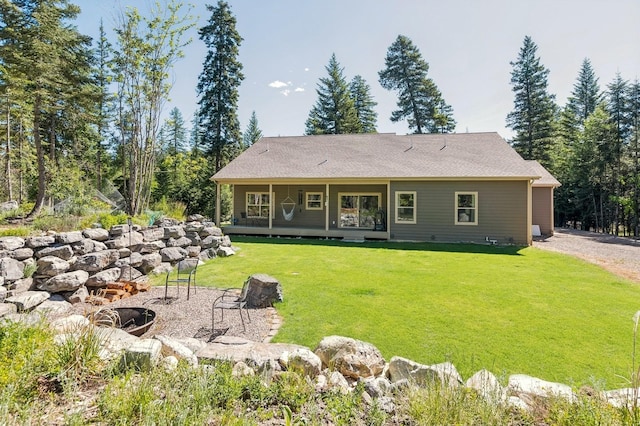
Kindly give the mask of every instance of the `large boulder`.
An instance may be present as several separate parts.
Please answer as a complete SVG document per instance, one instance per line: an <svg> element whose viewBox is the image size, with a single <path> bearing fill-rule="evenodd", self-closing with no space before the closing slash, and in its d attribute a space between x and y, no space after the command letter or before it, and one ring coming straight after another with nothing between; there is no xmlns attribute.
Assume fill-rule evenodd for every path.
<svg viewBox="0 0 640 426"><path fill-rule="evenodd" d="M40 258L48 256L54 256L68 261L74 256L74 252L70 245L64 245L60 246L52 246L44 248L36 252L36 257Z"/></svg>
<svg viewBox="0 0 640 426"><path fill-rule="evenodd" d="M456 369L454 365L448 362L432 365L424 365L402 357L395 356L389 361L388 370L388 375L392 383L399 382L405 380L418 385L423 386L438 381L444 385L456 387L463 383L462 378Z"/></svg>
<svg viewBox="0 0 640 426"><path fill-rule="evenodd" d="M35 249L39 248L46 247L55 243L55 236L32 236L25 239L25 245L30 248Z"/></svg>
<svg viewBox="0 0 640 426"><path fill-rule="evenodd" d="M175 263L187 257L187 251L180 247L167 247L160 250L160 254L163 262Z"/></svg>
<svg viewBox="0 0 640 426"><path fill-rule="evenodd" d="M78 242L84 238L82 231L72 231L70 232L58 233L55 237L58 243L63 244L70 244Z"/></svg>
<svg viewBox="0 0 640 426"><path fill-rule="evenodd" d="M143 238L145 242L152 242L164 239L165 235L165 232L163 228L155 227L151 228L147 228L139 232L143 235Z"/></svg>
<svg viewBox="0 0 640 426"><path fill-rule="evenodd" d="M93 240L102 242L109 239L109 233L106 229L100 228L90 228L82 231L83 237Z"/></svg>
<svg viewBox="0 0 640 426"><path fill-rule="evenodd" d="M83 270L89 272L97 272L102 270L119 259L119 254L118 250L106 250L98 252L92 253L81 256L78 257L74 265L74 269L79 270Z"/></svg>
<svg viewBox="0 0 640 426"><path fill-rule="evenodd" d="M6 212L14 210L17 210L19 207L18 201L13 200L9 201L0 203L0 212Z"/></svg>
<svg viewBox="0 0 640 426"><path fill-rule="evenodd" d="M469 378L465 384L467 388L473 389L488 402L496 404L504 402L507 398L506 391L499 382L496 376L487 370L484 369L479 371Z"/></svg>
<svg viewBox="0 0 640 426"><path fill-rule="evenodd" d="M5 282L17 280L23 278L24 274L24 264L17 260L7 257L3 257L5 258L0 258L0 277L3 277Z"/></svg>
<svg viewBox="0 0 640 426"><path fill-rule="evenodd" d="M90 276L87 271L78 270L77 271L69 272L54 276L38 286L38 289L54 293L69 291L74 291L83 286Z"/></svg>
<svg viewBox="0 0 640 426"><path fill-rule="evenodd" d="M78 255L83 255L95 252L107 250L106 245L102 242L88 238L85 238L77 242L71 244L75 254Z"/></svg>
<svg viewBox="0 0 640 426"><path fill-rule="evenodd" d="M178 225L174 225L172 226L168 226L163 228L164 230L164 239L174 238L175 239L186 236L185 235L185 231L183 227Z"/></svg>
<svg viewBox="0 0 640 426"><path fill-rule="evenodd" d="M129 265L125 265L121 267L120 268L121 272L120 275L119 280L129 281L133 281L143 276L142 272L141 272L137 269L136 268Z"/></svg>
<svg viewBox="0 0 640 426"><path fill-rule="evenodd" d="M154 270L158 266L162 263L162 256L158 253L151 253L142 256L141 264L138 268L143 274L147 274Z"/></svg>
<svg viewBox="0 0 640 426"><path fill-rule="evenodd" d="M174 238L169 238L166 242L166 246L169 247L186 247L192 244L191 240L185 236L180 236L182 237Z"/></svg>
<svg viewBox="0 0 640 426"><path fill-rule="evenodd" d="M22 247L9 252L9 257L10 257L17 260L25 260L33 257L34 253L33 249L25 247Z"/></svg>
<svg viewBox="0 0 640 426"><path fill-rule="evenodd" d="M46 300L49 299L50 295L47 291L28 291L19 295L12 296L6 299L4 303L11 303L15 305L18 312L23 312L28 311L34 308Z"/></svg>
<svg viewBox="0 0 640 426"><path fill-rule="evenodd" d="M24 239L20 237L10 236L0 237L0 250L15 250L24 247L25 243Z"/></svg>
<svg viewBox="0 0 640 426"><path fill-rule="evenodd" d="M118 266L113 268L109 268L88 277L85 284L88 287L105 287L108 283L117 281L120 277L121 273L121 270Z"/></svg>
<svg viewBox="0 0 640 426"><path fill-rule="evenodd" d="M508 383L508 389L511 394L518 396L522 398L528 395L540 398L548 398L557 397L564 398L573 402L576 398L571 387L565 384L547 381L534 377L522 374L517 374L509 376Z"/></svg>
<svg viewBox="0 0 640 426"><path fill-rule="evenodd" d="M346 337L340 336L330 336L323 338L314 352L319 356L325 366L334 368L344 376L355 379L363 378L380 375L384 369L385 361L380 352L376 347L369 343Z"/></svg>
<svg viewBox="0 0 640 426"><path fill-rule="evenodd" d="M273 302L282 302L283 300L282 287L278 280L271 276L264 274L254 274L249 277L249 288L247 294L247 304L249 308L264 308L273 306Z"/></svg>
<svg viewBox="0 0 640 426"><path fill-rule="evenodd" d="M316 354L307 348L298 348L283 356L281 363L285 364L288 370L296 371L300 371L306 376L313 378L317 377L320 373L322 368L322 361Z"/></svg>
<svg viewBox="0 0 640 426"><path fill-rule="evenodd" d="M110 249L118 249L122 248L135 246L143 243L144 239L142 234L135 231L131 231L123 234L106 241L103 243Z"/></svg>

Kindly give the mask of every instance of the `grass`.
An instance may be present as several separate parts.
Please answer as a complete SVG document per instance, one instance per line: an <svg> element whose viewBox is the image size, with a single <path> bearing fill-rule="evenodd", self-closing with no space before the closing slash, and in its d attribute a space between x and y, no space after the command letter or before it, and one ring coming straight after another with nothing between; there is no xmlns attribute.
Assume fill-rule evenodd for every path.
<svg viewBox="0 0 640 426"><path fill-rule="evenodd" d="M633 316L640 306L640 286L576 258L532 248L416 243L356 243L287 239L236 238L234 244L241 248L237 255L207 263L198 270L198 284L220 287L239 287L249 274L264 273L274 276L282 284L285 301L276 307L285 321L274 341L298 343L314 349L322 337L337 334L364 340L377 346L386 358L397 355L428 364L452 361L465 378L485 367L504 380L509 374L520 373L578 386L587 384L609 389L628 385L631 369Z"/></svg>

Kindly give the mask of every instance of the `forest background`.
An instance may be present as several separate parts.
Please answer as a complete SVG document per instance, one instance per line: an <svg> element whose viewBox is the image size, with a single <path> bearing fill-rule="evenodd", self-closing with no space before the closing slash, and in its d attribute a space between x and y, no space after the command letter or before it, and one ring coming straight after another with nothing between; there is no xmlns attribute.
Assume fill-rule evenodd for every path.
<svg viewBox="0 0 640 426"><path fill-rule="evenodd" d="M244 77L241 52L252 52L262 58L267 87L285 97L317 95L315 104L306 103L307 119L281 113L288 125L308 134L386 131L390 128L412 133L499 130L525 158L537 159L564 184L556 193L557 223L605 232L638 235L638 81L618 72L611 80L601 83L588 56L575 71L575 81L567 81L559 99L548 89L551 73L542 59L573 47L569 41L577 23L567 19L567 39L560 38L553 52L540 52L533 38L523 34L506 45L523 44L508 55L509 75L490 75L487 87L501 79L503 86L491 102L477 106L487 88L465 94L465 102L443 76L448 73L474 81L487 72L473 46L453 46L458 38L442 34L444 18L423 21L424 32L437 31L440 48L450 50L462 67L426 62L413 38L402 34L383 42L374 34L366 40L389 48L380 56L378 69L356 69L352 56L343 57L350 65L348 78L341 64L343 46L363 39L339 43L331 36L310 54L330 59L314 90L283 78L269 78L275 63L253 48L240 50L244 36L237 31L234 10L224 1L207 8L199 19L188 5L144 2L144 10L122 7L113 9L103 22L93 15L98 34L91 39L77 29L86 27L87 16L68 1L0 1L0 135L4 136L1 179L5 182L0 197L19 201L23 211L32 218L56 205L66 213L79 213L95 204L95 189L109 195L117 189L124 197L119 207L132 216L143 212L159 201L182 202L186 211L213 215L215 192L209 177L262 135L254 109L242 131L237 117L240 94L248 105L263 106L261 91L255 88L255 68L248 72L253 81L241 87ZM610 19L586 32L591 45L607 44L606 28L623 22L639 12L624 1L608 6ZM195 95L194 105L175 107L174 100L183 99L185 79L174 73L175 66L194 54L201 56L197 82L188 78ZM616 53L625 72L638 60L638 50L628 49L631 38L621 37L605 50ZM507 103L513 105L500 125L487 128L468 117L470 108L492 115ZM485 56L489 62L505 46L493 38L502 34L488 29L479 40L496 42ZM527 27L539 13L522 5L522 23L511 22L508 27ZM357 15L339 16L329 3L326 11L335 22L360 21ZM578 3L591 15L605 4L593 1ZM548 22L539 22L537 27L554 26L559 17L548 9ZM405 104L408 95L422 99L420 105L413 109ZM222 216L229 213L228 193L223 192ZM373 25L374 5L361 13ZM408 65L414 73L401 75L397 64ZM273 111L266 112L268 129L274 129ZM412 2L402 3L397 9L412 10ZM296 29L304 19L281 26ZM93 2L79 1L83 9L95 7ZM335 117L352 117L348 123L338 123ZM407 19L408 30L419 14ZM509 100L503 94L504 87L512 93ZM391 28L394 20L395 11L388 16ZM303 35L304 40L313 39L313 32ZM450 28L457 33L472 28ZM237 6L246 15L247 4ZM175 83L181 91L170 91Z"/></svg>

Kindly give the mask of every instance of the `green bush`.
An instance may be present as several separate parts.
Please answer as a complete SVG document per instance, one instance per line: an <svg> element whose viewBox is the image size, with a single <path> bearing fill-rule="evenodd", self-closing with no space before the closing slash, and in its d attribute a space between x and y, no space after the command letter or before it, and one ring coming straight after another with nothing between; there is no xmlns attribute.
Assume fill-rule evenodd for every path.
<svg viewBox="0 0 640 426"><path fill-rule="evenodd" d="M109 229L115 225L126 224L129 217L126 213L122 212L116 213L110 213L102 214L98 216L98 221L104 229Z"/></svg>
<svg viewBox="0 0 640 426"><path fill-rule="evenodd" d="M186 217L186 206L184 203L177 201L168 201L166 197L162 197L162 198L151 206L152 213L161 213L163 216L168 217L182 221L184 221Z"/></svg>
<svg viewBox="0 0 640 426"><path fill-rule="evenodd" d="M16 227L10 228L0 230L0 237L11 236L25 237L30 235L31 233L31 228L24 226L20 226Z"/></svg>
<svg viewBox="0 0 640 426"><path fill-rule="evenodd" d="M80 228L81 216L65 215L42 215L33 220L32 225L34 229L46 232L48 231L63 232L73 231Z"/></svg>

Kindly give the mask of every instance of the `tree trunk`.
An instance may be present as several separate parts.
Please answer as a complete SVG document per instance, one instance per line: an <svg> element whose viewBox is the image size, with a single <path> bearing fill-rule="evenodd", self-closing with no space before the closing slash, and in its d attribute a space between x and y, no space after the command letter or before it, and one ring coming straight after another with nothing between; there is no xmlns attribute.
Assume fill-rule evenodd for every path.
<svg viewBox="0 0 640 426"><path fill-rule="evenodd" d="M5 174L7 183L8 191L8 199L9 201L13 200L13 195L11 173L12 173L11 166L11 144L10 142L11 138L11 134L10 130L11 126L10 119L10 99L7 93L7 123L6 121L7 128L6 151L6 163Z"/></svg>
<svg viewBox="0 0 640 426"><path fill-rule="evenodd" d="M37 216L40 212L44 203L46 188L46 178L45 157L40 134L40 119L41 115L40 111L41 105L41 101L40 96L36 94L33 113L33 137L36 150L38 174L38 187L36 199L34 206L26 218L29 219Z"/></svg>

